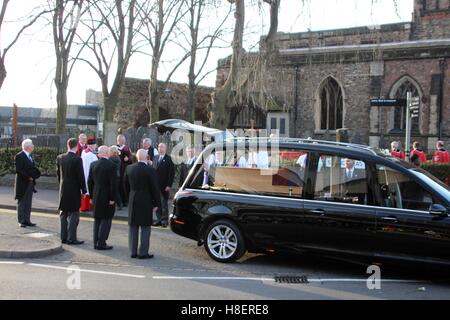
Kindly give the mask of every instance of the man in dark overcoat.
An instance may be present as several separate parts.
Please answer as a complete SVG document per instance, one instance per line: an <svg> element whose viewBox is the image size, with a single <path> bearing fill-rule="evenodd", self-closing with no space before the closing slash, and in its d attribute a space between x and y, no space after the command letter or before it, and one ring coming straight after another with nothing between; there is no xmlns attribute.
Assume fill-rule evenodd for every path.
<svg viewBox="0 0 450 320"><path fill-rule="evenodd" d="M94 233L93 237L94 243L94 249L99 250L110 250L114 248L106 244L111 228L112 220L114 216L117 187L116 180L116 167L113 162L109 159L109 148L106 146L101 146L98 150L98 156L99 160L91 164L89 173L88 184L89 193L92 198L94 221Z"/></svg>
<svg viewBox="0 0 450 320"><path fill-rule="evenodd" d="M37 225L31 222L31 211L33 194L35 191L36 180L40 177L41 174L36 165L32 155L34 148L33 142L29 139L25 139L22 143L22 151L15 156L15 168L16 172L15 183L15 200L18 200L17 210L18 220L20 227L33 227Z"/></svg>
<svg viewBox="0 0 450 320"><path fill-rule="evenodd" d="M80 214L79 210L81 203L81 195L87 195L87 189L85 181L82 159L77 156L77 147L78 143L75 138L70 138L67 143L68 152L57 157L57 175L60 186L59 193L59 200L60 222L61 230L60 234L62 243L73 245L79 245L85 242L77 240L77 229L79 222Z"/></svg>
<svg viewBox="0 0 450 320"><path fill-rule="evenodd" d="M171 157L167 153L167 145L164 143L160 143L158 147L158 151L159 155L154 158L153 165L156 171L160 191L161 203L161 207L157 211L157 222L154 223L154 226L158 226L167 227L168 221L168 202L170 193L174 179L175 171L175 167Z"/></svg>
<svg viewBox="0 0 450 320"><path fill-rule="evenodd" d="M138 162L132 165L128 166L124 177L127 188L130 192L128 211L129 215L128 219L129 229L129 246L131 253L131 258L148 259L153 258L153 254L149 254L150 237L153 220L153 213L161 206L160 193L157 182L156 171L148 165L148 154L146 150L140 149L136 154ZM138 253L139 232L140 230L140 242L139 253Z"/></svg>

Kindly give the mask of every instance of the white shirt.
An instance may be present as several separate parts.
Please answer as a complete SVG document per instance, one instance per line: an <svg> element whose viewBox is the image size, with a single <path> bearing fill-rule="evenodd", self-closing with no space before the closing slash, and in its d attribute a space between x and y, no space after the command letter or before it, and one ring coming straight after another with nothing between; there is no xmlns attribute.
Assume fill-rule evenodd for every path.
<svg viewBox="0 0 450 320"><path fill-rule="evenodd" d="M26 155L28 158L28 160L29 158L31 162L32 160L33 159L29 156L32 155L28 152L24 150L23 151Z"/></svg>
<svg viewBox="0 0 450 320"><path fill-rule="evenodd" d="M87 152L85 151L87 150L83 151L81 157L83 164L83 169L86 183L86 187L88 187L89 170L92 163L98 160L98 157L91 151Z"/></svg>
<svg viewBox="0 0 450 320"><path fill-rule="evenodd" d="M346 177L349 178L353 178L354 172L354 168L350 169L346 169Z"/></svg>

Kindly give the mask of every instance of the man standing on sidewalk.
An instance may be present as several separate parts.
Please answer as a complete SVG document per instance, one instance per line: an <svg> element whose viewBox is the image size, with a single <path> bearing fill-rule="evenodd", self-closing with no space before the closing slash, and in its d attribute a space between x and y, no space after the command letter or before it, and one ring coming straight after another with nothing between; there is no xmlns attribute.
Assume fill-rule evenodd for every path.
<svg viewBox="0 0 450 320"><path fill-rule="evenodd" d="M17 210L20 227L33 227L37 225L30 221L33 194L35 191L35 186L36 180L40 177L41 173L36 166L32 156L32 154L34 147L32 140L27 139L22 142L22 151L15 156L15 166L16 170L15 187L15 198L18 202Z"/></svg>
<svg viewBox="0 0 450 320"><path fill-rule="evenodd" d="M168 201L170 192L173 182L174 178L175 170L174 164L170 156L166 154L167 150L167 145L161 142L158 147L158 151L159 155L155 157L153 162L153 166L156 170L161 197L161 206L157 212L157 217L158 221L152 225L157 226L162 226L163 228L167 227L168 221Z"/></svg>
<svg viewBox="0 0 450 320"><path fill-rule="evenodd" d="M116 191L116 167L113 162L109 158L109 148L106 146L101 146L98 150L98 156L99 160L93 163L90 168L88 182L88 186L89 192L92 198L94 221L94 249L99 250L110 250L114 248L107 245L106 240L108 239L111 228L112 221L115 211Z"/></svg>
<svg viewBox="0 0 450 320"><path fill-rule="evenodd" d="M131 253L131 258L148 259L153 258L149 251L151 228L153 221L153 214L161 205L160 197L156 174L155 170L148 165L148 150L140 149L136 154L138 162L127 167L124 178L127 189L130 190L130 194L128 210L129 215L128 219L129 227L129 246ZM140 230L140 240L139 255L138 253L139 232Z"/></svg>
<svg viewBox="0 0 450 320"><path fill-rule="evenodd" d="M72 138L67 141L68 153L58 156L57 161L57 174L60 185L59 204L61 227L61 242L71 245L79 245L85 242L77 240L77 229L79 222L80 214L79 210L81 205L80 196L84 197L87 193L86 185L84 176L82 159L76 155L77 151L77 140Z"/></svg>

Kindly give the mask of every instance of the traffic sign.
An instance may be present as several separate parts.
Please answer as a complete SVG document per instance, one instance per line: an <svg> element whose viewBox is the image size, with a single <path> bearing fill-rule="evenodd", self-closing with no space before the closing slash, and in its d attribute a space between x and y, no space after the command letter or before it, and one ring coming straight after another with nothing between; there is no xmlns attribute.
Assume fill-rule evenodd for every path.
<svg viewBox="0 0 450 320"><path fill-rule="evenodd" d="M405 99L385 99L379 98L381 99L371 99L371 101L370 102L372 107L402 107L407 105L407 100Z"/></svg>
<svg viewBox="0 0 450 320"><path fill-rule="evenodd" d="M420 109L420 99L419 97L415 97L411 99L411 102L409 107L410 111L411 118L417 118L419 117Z"/></svg>

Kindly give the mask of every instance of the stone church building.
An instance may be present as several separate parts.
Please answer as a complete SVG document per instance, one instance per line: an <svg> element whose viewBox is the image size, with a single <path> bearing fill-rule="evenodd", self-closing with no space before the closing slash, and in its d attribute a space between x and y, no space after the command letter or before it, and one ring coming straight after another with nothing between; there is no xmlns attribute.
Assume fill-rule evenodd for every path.
<svg viewBox="0 0 450 320"><path fill-rule="evenodd" d="M379 98L405 98L408 91L420 99L420 116L412 123L412 141L419 140L428 151L434 149L435 142L440 138L450 145L450 0L414 0L414 10L411 22L333 30L286 34L278 33L276 43L279 52L270 70L265 76L265 94L278 102L261 107L244 108L235 120L235 127L245 127L254 126L269 129L279 129L281 134L286 136L335 140L337 128L349 128L351 142L387 148L391 140L405 140L405 107L372 107L370 101ZM221 86L226 80L230 59L219 60L216 86Z"/></svg>

